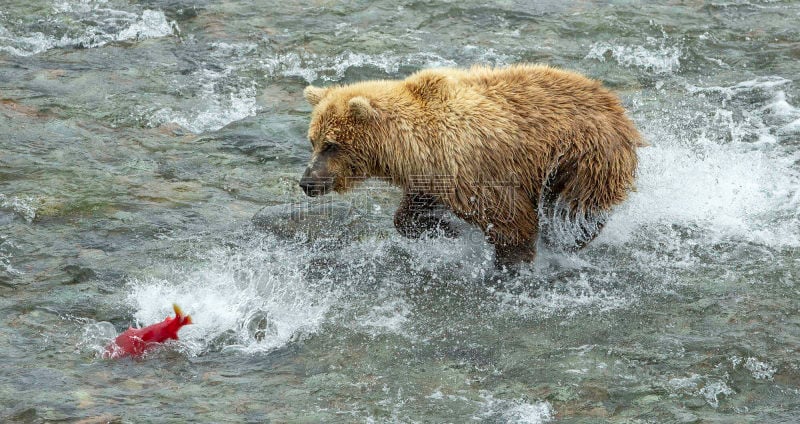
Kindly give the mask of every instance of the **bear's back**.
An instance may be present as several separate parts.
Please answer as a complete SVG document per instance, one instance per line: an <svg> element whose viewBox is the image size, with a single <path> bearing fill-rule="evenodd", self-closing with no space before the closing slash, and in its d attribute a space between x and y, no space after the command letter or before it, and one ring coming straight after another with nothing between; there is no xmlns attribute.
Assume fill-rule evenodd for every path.
<svg viewBox="0 0 800 424"><path fill-rule="evenodd" d="M504 116L512 116L519 132L527 132L539 142L561 144L567 140L574 142L622 144L628 146L642 146L641 136L627 115L617 95L604 87L601 83L574 72L558 69L543 65L514 65L506 68L491 68L478 66L452 76L462 88L486 99L499 107Z"/></svg>
<svg viewBox="0 0 800 424"><path fill-rule="evenodd" d="M624 115L624 111L617 96L602 86L600 82L588 78L578 73L562 70L542 65L515 65L510 67L497 69L482 67L473 67L469 73L462 74L459 79L460 83L496 101L514 103L516 113L529 113L541 116L552 116L562 119L578 115L585 117L592 115Z"/></svg>

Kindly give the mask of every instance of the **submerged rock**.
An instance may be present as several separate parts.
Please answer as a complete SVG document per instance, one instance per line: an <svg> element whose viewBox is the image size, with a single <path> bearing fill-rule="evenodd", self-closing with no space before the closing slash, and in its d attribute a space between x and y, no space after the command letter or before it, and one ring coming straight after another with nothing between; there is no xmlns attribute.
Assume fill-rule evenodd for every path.
<svg viewBox="0 0 800 424"><path fill-rule="evenodd" d="M6 419L10 422L35 422L39 417L36 409L31 407L23 407L11 412L11 414L4 417Z"/></svg>
<svg viewBox="0 0 800 424"><path fill-rule="evenodd" d="M303 238L309 241L316 241L324 239L345 240L352 240L373 233L369 220L353 207L350 203L342 201L327 201L318 203L292 203L267 206L256 213L251 220L252 224L258 229L272 234L281 238Z"/></svg>
<svg viewBox="0 0 800 424"><path fill-rule="evenodd" d="M96 276L95 272L91 269L86 267L81 267L81 266L72 264L64 267L63 270L66 274L66 278L63 280L62 284L69 285L81 283L86 281Z"/></svg>

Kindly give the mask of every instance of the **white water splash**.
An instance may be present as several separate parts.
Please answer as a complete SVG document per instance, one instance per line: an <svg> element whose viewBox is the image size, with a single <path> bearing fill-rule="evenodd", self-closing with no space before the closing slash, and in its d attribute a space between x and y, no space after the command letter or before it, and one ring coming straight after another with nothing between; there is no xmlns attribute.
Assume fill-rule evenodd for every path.
<svg viewBox="0 0 800 424"><path fill-rule="evenodd" d="M404 334L403 328L409 319L409 315L411 311L410 307L404 298L395 298L378 305L372 307L366 315L355 320L373 336L389 333Z"/></svg>
<svg viewBox="0 0 800 424"><path fill-rule="evenodd" d="M783 162L763 153L738 151L718 145L705 144L704 155L699 156L689 149L672 146L652 147L640 151L640 164L637 190L613 216L603 234L617 238L631 236L630 230L643 226L668 224L697 225L712 232L719 239L735 236L774 245L797 245L796 231L785 231L772 225L766 217L775 211L791 207L791 198L797 187L785 183L797 180L797 176Z"/></svg>
<svg viewBox="0 0 800 424"><path fill-rule="evenodd" d="M602 313L626 307L639 301L639 295L625 288L619 288L615 286L620 277L613 273L607 274L592 272L581 272L576 276L572 276L559 282L558 287L546 287L542 290L537 291L523 290L520 294L503 290L494 293L504 310L512 311L521 316L546 317L556 315L567 317L572 317L595 313ZM579 260L567 257L557 258L546 258L541 254L533 269L525 269L520 281L528 281L527 273L538 273L537 268L541 267L548 259L557 261L561 270L582 265Z"/></svg>
<svg viewBox="0 0 800 424"><path fill-rule="evenodd" d="M91 322L84 325L81 337L76 346L79 351L85 351L93 353L96 358L102 358L106 353L106 347L115 340L118 334L114 325L108 322L103 321L99 322Z"/></svg>
<svg viewBox="0 0 800 424"><path fill-rule="evenodd" d="M800 118L797 119L787 124L783 127L781 128L781 132L784 133L800 133Z"/></svg>
<svg viewBox="0 0 800 424"><path fill-rule="evenodd" d="M773 246L800 246L800 172L794 163L799 157L787 155L775 133L800 112L786 101L785 93L780 89L789 82L777 76L746 81L729 87L689 88L702 101L708 101L711 119L700 117L700 127L694 132L656 123L644 127L645 136L653 146L639 149L640 163L636 185L638 189L614 214L598 240L604 242L628 240L638 229L672 225L695 226L704 230L716 241L735 238ZM723 102L713 96L722 96ZM736 108L729 106L735 102Z"/></svg>
<svg viewBox="0 0 800 424"><path fill-rule="evenodd" d="M250 250L242 251L223 250L210 253L198 269L178 271L169 279L134 280L127 301L135 309L134 318L143 326L160 321L171 312L171 304L176 303L193 318L193 324L180 331L181 343L191 355L198 355L210 349L236 350L247 353L268 352L315 331L323 321L326 313L335 299L335 295L324 288L330 285L326 280L309 283L301 271L301 257L289 247L276 249L275 242L268 240Z"/></svg>
<svg viewBox="0 0 800 424"><path fill-rule="evenodd" d="M793 134L800 130L800 108L791 105L785 91L792 81L779 76L763 76L727 87L719 86L703 87L687 84L686 88L689 93L700 96L706 96L717 95L721 96L723 111L732 101L736 102L739 98L757 95L766 95L769 99L764 101L762 106L747 112L742 122L733 121L731 112L722 114L729 119L726 123L731 127L732 131L748 135L748 126L753 127L750 132L758 132L759 140L766 142L775 142L780 136Z"/></svg>

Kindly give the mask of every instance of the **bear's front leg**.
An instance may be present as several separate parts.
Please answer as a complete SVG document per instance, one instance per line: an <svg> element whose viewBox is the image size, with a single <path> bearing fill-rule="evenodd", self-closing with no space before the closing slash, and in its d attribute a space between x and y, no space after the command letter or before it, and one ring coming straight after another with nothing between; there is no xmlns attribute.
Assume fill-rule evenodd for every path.
<svg viewBox="0 0 800 424"><path fill-rule="evenodd" d="M434 237L440 234L450 237L457 237L459 233L444 216L447 210L443 204L434 196L427 194L406 192L400 205L394 216L394 224L398 232L402 235L409 238L418 238L427 231Z"/></svg>
<svg viewBox="0 0 800 424"><path fill-rule="evenodd" d="M495 248L495 268L500 269L506 268L515 271L520 263L533 263L537 254L536 246L538 235L538 220L535 214L519 215L521 219L489 224L486 233L487 239Z"/></svg>
<svg viewBox="0 0 800 424"><path fill-rule="evenodd" d="M495 245L495 265L498 269L515 267L524 262L529 263L534 262L536 255L536 245L535 241L529 241L524 243L511 245L505 244L499 244Z"/></svg>

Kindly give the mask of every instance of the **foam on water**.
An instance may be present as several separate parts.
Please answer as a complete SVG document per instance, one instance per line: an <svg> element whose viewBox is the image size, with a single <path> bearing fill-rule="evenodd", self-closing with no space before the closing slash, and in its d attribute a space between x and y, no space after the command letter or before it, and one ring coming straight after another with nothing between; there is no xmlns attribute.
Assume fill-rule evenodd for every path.
<svg viewBox="0 0 800 424"><path fill-rule="evenodd" d="M193 318L193 324L181 330L181 344L189 354L197 355L210 350L233 350L247 353L268 352L315 331L322 322L326 313L336 298L329 281L322 279L312 283L305 278L302 272L301 256L291 245L277 248L275 240L267 239L248 249L225 249L212 252L204 256L197 268L178 270L170 278L137 280L132 281L126 303L134 309L133 318L143 326L161 321L170 313L172 303L176 303Z"/></svg>
<svg viewBox="0 0 800 424"><path fill-rule="evenodd" d="M388 52L375 55L346 51L335 56L323 56L312 53L294 53L280 54L261 59L260 64L262 70L271 76L301 77L310 84L318 80L327 81L340 81L349 68L372 67L379 69L388 74L396 74L403 67L416 67L420 68L448 66L456 66L456 62L442 57L436 54L423 52L401 55Z"/></svg>
<svg viewBox="0 0 800 424"><path fill-rule="evenodd" d="M170 123L179 125L184 129L196 134L218 130L232 123L254 115L262 109L257 100L259 93L258 84L252 78L241 75L250 71L254 60L253 54L257 53L257 45L250 43L233 43L215 42L208 45L209 49L204 49L202 59L198 59L201 66L185 78L174 82L170 88L174 93L180 93L178 101L167 100L174 106L163 106L160 102L149 105L138 105L134 114L146 125L152 127Z"/></svg>
<svg viewBox="0 0 800 424"><path fill-rule="evenodd" d="M59 36L36 31L24 34L15 33L0 21L0 50L16 56L30 56L56 48L93 48L102 46L114 41L141 40L171 35L179 30L176 23L168 20L162 11L145 9L140 14L111 8L103 1L62 2L55 5L51 19L55 23L54 27L67 26L67 32Z"/></svg>
<svg viewBox="0 0 800 424"><path fill-rule="evenodd" d="M294 52L272 55L259 60L260 68L269 76L300 77L310 84L316 81L333 82L338 81L344 78L347 71L351 69L368 67L378 69L393 77L400 77L399 72L401 68L418 69L436 67L453 67L458 66L457 62L433 52L422 52L403 54L388 52L377 54L372 54L353 52L349 50L334 56L327 56L304 52ZM467 45L462 48L462 54L471 59L466 63L491 64L498 66L506 65L514 62L516 58L511 55L500 53L491 48L486 49L471 45Z"/></svg>
<svg viewBox="0 0 800 424"><path fill-rule="evenodd" d="M6 52L16 56L27 56L34 55L55 47L56 41L53 37L49 37L39 32L24 36L16 35L12 33L0 23L0 52Z"/></svg>
<svg viewBox="0 0 800 424"><path fill-rule="evenodd" d="M187 110L176 110L170 107L161 108L148 114L147 121L150 126L156 126L168 123L174 123L196 134L218 130L233 122L255 115L261 109L256 100L257 92L257 86L253 82L247 83L238 79L235 84L224 86L225 92L220 92L219 86L221 82L235 75L235 69L228 68L220 72L204 69L195 73L191 79L192 83L200 86L198 97L192 103L194 107Z"/></svg>
<svg viewBox="0 0 800 424"><path fill-rule="evenodd" d="M598 60L604 63L608 57L623 66L638 68L658 74L667 74L679 71L683 52L679 45L668 45L666 39L658 40L652 37L648 37L643 45L623 45L606 42L596 42L592 44L585 58Z"/></svg>
<svg viewBox="0 0 800 424"><path fill-rule="evenodd" d="M549 402L545 401L530 403L520 399L508 400L494 398L491 393L486 392L482 394L483 400L480 405L480 409L473 419L483 421L494 421L519 424L539 424L552 421L555 417L556 412Z"/></svg>
<svg viewBox="0 0 800 424"><path fill-rule="evenodd" d="M718 409L721 396L729 396L735 394L735 391L728 386L724 381L717 381L708 383L697 392L703 397L709 405Z"/></svg>
<svg viewBox="0 0 800 424"><path fill-rule="evenodd" d="M771 380L773 376L777 371L777 369L771 365L765 362L760 361L753 357L748 357L744 364L745 368L750 371L753 378L760 380Z"/></svg>
<svg viewBox="0 0 800 424"><path fill-rule="evenodd" d="M31 197L26 197L22 198L15 196L10 198L0 192L0 209L9 209L29 223L30 223L36 218L36 201Z"/></svg>
<svg viewBox="0 0 800 424"><path fill-rule="evenodd" d="M220 129L231 123L256 114L261 108L257 101L258 85L252 78L239 76L255 72L263 73L267 78L298 77L309 83L318 81L331 82L343 80L349 70L363 68L375 68L390 76L396 76L402 68L416 68L456 66L456 62L428 52L397 54L390 52L375 54L360 53L349 51L333 56L328 56L305 52L265 53L255 43L235 43L215 42L209 44L209 50L201 68L190 75L185 82L176 83L171 89L180 92L191 92L195 94L190 103L183 107L140 105L135 112L147 126L157 126L169 123L177 124L187 130L197 134ZM479 58L478 62L504 64L514 60L511 56L498 53L492 49L478 49L474 46L465 46L465 53Z"/></svg>
<svg viewBox="0 0 800 424"><path fill-rule="evenodd" d="M797 119L787 124L783 127L779 130L783 133L791 133L793 134L800 133L800 118Z"/></svg>
<svg viewBox="0 0 800 424"><path fill-rule="evenodd" d="M667 389L673 392L700 397L714 408L718 408L723 396L728 397L737 393L731 386L732 379L731 374L737 374L741 377L741 371L746 371L753 380L772 380L777 368L769 363L754 357L744 358L734 353L725 360L714 367L711 375L701 375L694 373L684 378L672 378L667 381Z"/></svg>
<svg viewBox="0 0 800 424"><path fill-rule="evenodd" d="M683 377L673 378L667 381L667 388L674 393L698 397L706 401L712 408L718 408L722 396L729 396L736 393L728 385L725 381L719 379L711 376L702 376L698 374L693 374L688 377Z"/></svg>
<svg viewBox="0 0 800 424"><path fill-rule="evenodd" d="M11 263L12 251L17 249L13 242L5 236L0 233L0 276L3 273L10 276L22 275L22 272L13 267Z"/></svg>

